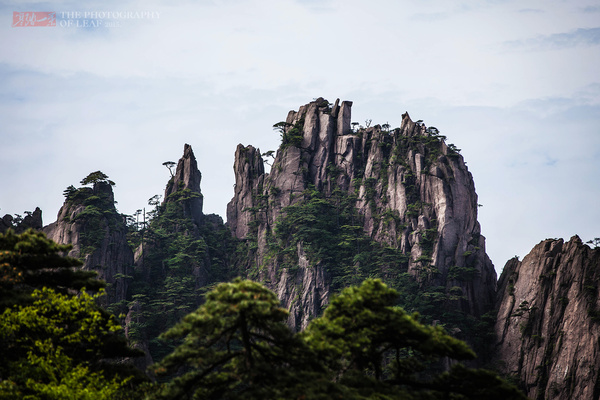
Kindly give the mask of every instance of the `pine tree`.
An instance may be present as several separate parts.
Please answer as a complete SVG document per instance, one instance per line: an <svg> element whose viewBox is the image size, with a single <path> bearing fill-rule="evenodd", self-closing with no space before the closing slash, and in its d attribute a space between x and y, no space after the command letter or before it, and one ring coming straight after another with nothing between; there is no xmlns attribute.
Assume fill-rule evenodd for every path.
<svg viewBox="0 0 600 400"><path fill-rule="evenodd" d="M447 399L479 399L483 398L526 399L517 389L489 371L469 369L457 364L447 372L441 374L434 369L429 368L442 358L461 360L473 359L477 356L465 343L446 334L441 327L420 324L418 314L409 315L401 308L394 305L399 294L377 279L368 279L359 287L349 287L333 298L322 317L313 320L302 335L310 346L315 350L330 372L339 383L367 397L402 399L408 398Z"/></svg>
<svg viewBox="0 0 600 400"><path fill-rule="evenodd" d="M96 279L96 272L83 270L79 268L83 263L75 258L63 256L71 249L71 245L60 245L48 239L44 233L36 231L30 229L21 234L16 234L10 229L4 234L0 234L0 307L26 302L34 288L50 287L60 293L67 293L72 290L78 291L85 287L89 290L95 291L105 286L105 283Z"/></svg>
<svg viewBox="0 0 600 400"><path fill-rule="evenodd" d="M111 359L139 355L137 351L128 348L121 333L121 328L108 313L98 307L96 301L101 294L91 296L84 291L77 296L62 294L48 288L32 291L32 304L23 304L5 309L0 316L0 398L62 399L66 398L89 399L117 399L117 394L124 391L125 384L139 373L126 365L111 363Z"/></svg>
<svg viewBox="0 0 600 400"><path fill-rule="evenodd" d="M103 294L104 282L96 280L96 272L80 270L82 263L77 259L63 256L71 247L54 243L42 233L29 230L19 235L10 231L0 236L0 361L0 398L62 399L67 398L117 398L122 394L125 383L133 376L139 382L142 378L141 373L126 363L121 363L122 358L140 356L141 352L129 348L121 329L114 317L96 303ZM88 294L85 288L100 292L95 295Z"/></svg>
<svg viewBox="0 0 600 400"><path fill-rule="evenodd" d="M334 298L322 317L314 319L304 333L294 335L284 323L288 313L281 308L276 295L258 283L237 280L232 283L223 283L207 294L206 303L164 334L162 338L180 340L179 346L154 368L158 373L167 376L166 382L158 385L150 399L426 399L526 399L517 389L489 371L469 369L457 364L448 372L425 372L425 365L442 358L471 359L476 355L465 343L446 334L442 328L420 324L417 315L409 315L394 305L398 294L378 280L369 279L360 286L346 289Z"/></svg>
<svg viewBox="0 0 600 400"><path fill-rule="evenodd" d="M289 392L300 393L299 387L308 380L306 372L314 370L314 357L308 357L310 350L295 336L284 322L287 317L287 311L281 308L276 295L258 283L238 279L231 283L218 284L206 297L206 302L196 311L188 315L179 323L162 335L163 339L182 339L182 343L169 355L154 367L157 373L163 374L186 371L161 386L151 398L160 399L250 399L289 398Z"/></svg>

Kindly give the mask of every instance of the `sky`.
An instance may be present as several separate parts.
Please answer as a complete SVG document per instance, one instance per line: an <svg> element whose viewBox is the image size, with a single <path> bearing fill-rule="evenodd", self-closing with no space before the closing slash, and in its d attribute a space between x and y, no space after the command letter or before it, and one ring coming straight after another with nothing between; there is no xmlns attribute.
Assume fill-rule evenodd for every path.
<svg viewBox="0 0 600 400"><path fill-rule="evenodd" d="M277 149L280 135L271 128L298 107L320 97L353 101L352 121L399 126L403 112L436 128L461 150L473 177L480 202L479 217L488 253L499 274L507 260L516 255L521 258L545 238L569 238L577 233L585 241L600 236L600 6L599 0L510 0L372 0L333 0L93 1L3 1L0 5L0 215L43 209L44 225L53 222L64 199L62 190L78 183L91 172L101 170L114 181L118 211L129 215L146 206L150 197L163 192L170 173L161 163L180 159L185 142L191 144L203 176L204 212L225 215L226 205L233 195L233 159L237 143L259 147L263 152ZM56 12L55 26L13 26L14 12Z"/></svg>

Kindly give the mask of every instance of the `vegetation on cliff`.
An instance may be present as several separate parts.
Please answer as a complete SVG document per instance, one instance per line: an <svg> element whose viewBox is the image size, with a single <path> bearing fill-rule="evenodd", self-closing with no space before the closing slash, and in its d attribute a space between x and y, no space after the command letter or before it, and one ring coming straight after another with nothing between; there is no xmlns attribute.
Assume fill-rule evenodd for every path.
<svg viewBox="0 0 600 400"><path fill-rule="evenodd" d="M87 293L85 288L98 289L105 284L93 279L94 272L80 271L81 261L60 255L71 247L67 245L58 245L47 239L43 233L30 231L17 235L9 231L0 235L0 283L2 287L2 303L0 307L0 398L7 399L110 399L119 398L120 394L126 395L130 387L126 384L137 376L138 382L141 374L129 365L117 363L125 357L139 356L139 352L128 348L122 329L112 315L96 304L102 290L95 295Z"/></svg>
<svg viewBox="0 0 600 400"><path fill-rule="evenodd" d="M409 315L394 305L397 293L378 280L366 280L361 286L346 288L332 302L322 317L313 320L305 332L294 335L285 323L287 311L281 308L276 295L259 284L238 279L232 283L222 283L209 293L204 304L163 335L164 339L180 339L181 343L176 350L153 368L160 374L180 373L152 390L151 399L261 399L270 398L293 399L446 399L525 399L518 390L489 371L468 369L459 365L444 373L424 374L425 362L445 357L456 359L470 359L476 356L466 344L446 334L442 328L423 325L418 320L418 315Z"/></svg>
<svg viewBox="0 0 600 400"><path fill-rule="evenodd" d="M472 179L456 147L447 143L438 130L404 116L401 128L391 129L388 124L350 130L350 102L331 104L319 98L275 125L283 138L269 174L265 174L260 150L238 145L234 167L236 175L235 197L228 206L228 227L218 216L202 214L201 178L191 146L187 145L174 173L175 162L164 162L170 173L163 203L157 194L149 200L152 211L139 210L133 217L119 214L114 206L113 183L99 170L80 181L93 187L67 188L58 221L49 229L61 243L73 243L81 260L108 280L109 300L101 302L123 322L128 342L146 354L136 365L143 369L152 365L158 381L147 393L154 398L373 398L522 398L513 388L488 371L468 369L447 360L471 360L475 354L461 339L466 340L486 362L492 336L490 308L496 278L477 221L477 200ZM88 361L53 359L46 352L47 365L64 365L92 380L79 382L84 387L103 386L114 396L142 396L122 390L133 385L123 373L117 379ZM30 297L53 304L69 302L61 294L41 291ZM24 320L38 309L15 308L14 313ZM99 299L82 294L78 299L91 304ZM6 281L19 272L6 269ZM261 282L234 280L236 276ZM109 331L117 327L103 320ZM21 367L32 362L19 360Z"/></svg>
<svg viewBox="0 0 600 400"><path fill-rule="evenodd" d="M0 234L0 307L7 307L17 304L24 304L31 301L31 294L34 289L49 287L61 293L67 293L85 288L89 290L97 290L105 286L104 282L97 281L95 272L78 269L82 264L80 260L68 257L63 257L61 254L71 249L72 245L61 245L48 240L43 233L31 230L26 231L21 234L15 234L11 229L4 234Z"/></svg>
<svg viewBox="0 0 600 400"><path fill-rule="evenodd" d="M228 281L233 275L232 260L235 256L235 244L229 232L220 221L212 222L208 219L198 226L191 218L185 214L186 202L199 195L188 189L180 189L172 193L163 204L157 203L150 213L151 218L147 226L138 230L132 229L130 235L138 244L138 256L126 303L131 311L128 329L128 336L132 342L147 341L152 358L159 361L170 349L157 339L159 335L201 304L203 294L216 282Z"/></svg>

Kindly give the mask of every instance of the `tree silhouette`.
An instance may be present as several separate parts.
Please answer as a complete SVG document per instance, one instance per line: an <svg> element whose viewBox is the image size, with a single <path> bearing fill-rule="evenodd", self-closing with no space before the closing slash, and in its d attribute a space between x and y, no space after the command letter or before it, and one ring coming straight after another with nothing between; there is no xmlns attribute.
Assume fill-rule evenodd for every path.
<svg viewBox="0 0 600 400"><path fill-rule="evenodd" d="M83 179L80 183L83 185L93 185L97 183L102 182L110 184L112 186L116 185L113 181L109 180L107 175L100 171L96 171L91 173Z"/></svg>
<svg viewBox="0 0 600 400"><path fill-rule="evenodd" d="M173 168L177 165L175 162L171 161L167 161L161 164L165 166L166 166L170 173L172 178L174 177L174 175Z"/></svg>

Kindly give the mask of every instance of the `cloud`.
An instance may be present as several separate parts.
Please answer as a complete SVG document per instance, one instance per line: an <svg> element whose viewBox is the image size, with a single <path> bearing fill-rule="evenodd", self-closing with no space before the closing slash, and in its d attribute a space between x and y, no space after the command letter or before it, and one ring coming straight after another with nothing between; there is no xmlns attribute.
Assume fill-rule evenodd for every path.
<svg viewBox="0 0 600 400"><path fill-rule="evenodd" d="M600 6L586 6L582 11L586 13L596 13L600 12Z"/></svg>
<svg viewBox="0 0 600 400"><path fill-rule="evenodd" d="M312 0L219 0L199 2L180 0L174 3L94 1L81 5L73 1L58 3L16 3L0 7L0 14L9 22L14 10L93 10L145 10L161 12L158 20L122 21L121 27L106 29L16 29L0 24L0 143L0 169L11 173L0 174L0 213L21 213L41 205L46 223L53 220L63 200L62 191L92 171L102 170L116 182L115 193L120 211L130 213L144 206L148 198L163 191L169 174L161 163L181 157L184 142L192 145L202 172L205 212L222 214L233 193L233 154L237 143L256 145L263 151L276 149L280 141L272 125L315 97L354 101L352 121L400 124L403 111L437 128L462 150L474 178L481 204L480 219L490 255L498 269L514 254L523 255L544 237L578 234L589 239L600 222L594 202L600 195L595 174L600 168L600 84L598 80L595 29L594 15L581 13L583 5L544 4L542 13L520 12L528 3L466 0L460 7L436 0L419 3L405 1L364 3L357 0L329 0L323 5ZM514 43L502 52L494 52L493 43Z"/></svg>
<svg viewBox="0 0 600 400"><path fill-rule="evenodd" d="M600 27L596 28L580 28L573 31L546 35L542 35L532 38L520 40L507 41L502 44L507 49L522 51L533 51L554 50L571 48L581 46L594 46L600 44Z"/></svg>
<svg viewBox="0 0 600 400"><path fill-rule="evenodd" d="M539 14L543 13L546 11L539 9L529 8L526 8L518 10L519 13Z"/></svg>
<svg viewBox="0 0 600 400"><path fill-rule="evenodd" d="M413 15L413 18L417 21L422 21L429 22L440 21L449 18L452 14L448 12L428 12L426 13L418 13Z"/></svg>

